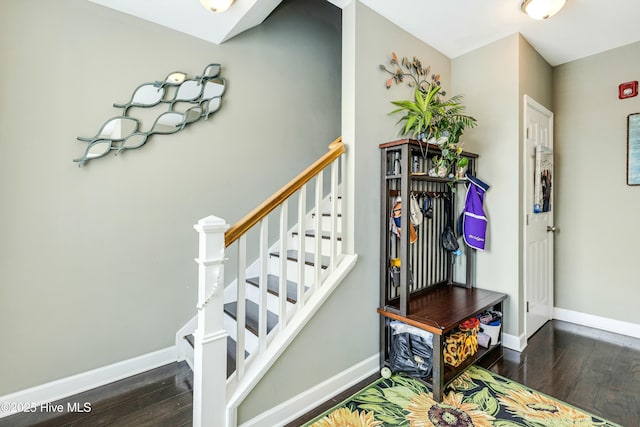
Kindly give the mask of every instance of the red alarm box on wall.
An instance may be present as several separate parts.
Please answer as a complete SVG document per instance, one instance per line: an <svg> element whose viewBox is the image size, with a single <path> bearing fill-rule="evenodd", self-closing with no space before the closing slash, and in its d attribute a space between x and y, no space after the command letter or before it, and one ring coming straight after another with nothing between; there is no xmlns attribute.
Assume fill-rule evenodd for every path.
<svg viewBox="0 0 640 427"><path fill-rule="evenodd" d="M630 82L623 83L619 85L619 99L623 99L638 96L638 81L632 81Z"/></svg>

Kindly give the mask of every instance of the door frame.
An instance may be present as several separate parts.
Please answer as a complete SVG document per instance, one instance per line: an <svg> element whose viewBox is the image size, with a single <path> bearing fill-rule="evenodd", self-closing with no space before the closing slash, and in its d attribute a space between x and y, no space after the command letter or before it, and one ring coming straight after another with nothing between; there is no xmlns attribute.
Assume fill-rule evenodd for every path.
<svg viewBox="0 0 640 427"><path fill-rule="evenodd" d="M531 96L524 94L523 99L522 158L523 194L522 199L523 206L522 239L521 245L522 251L522 261L523 269L522 273L523 291L522 295L523 325L524 341L528 342L527 315L528 290L527 275L527 226L528 216L532 214L532 207L528 201L526 191L533 191L533 177L527 175L527 158L530 154L527 150L527 140L528 114L529 108L534 109L549 118L549 140L552 148L554 145L554 113L536 101ZM554 249L555 241L551 246L551 264L553 270L548 284L549 305L548 320L553 318L555 278L555 253ZM554 202L557 207L555 193L557 186L552 186L552 195ZM553 175L557 177L555 169L556 163L554 158L554 170ZM550 224L547 220L547 226L554 226L552 219ZM553 218L554 212L553 209L550 218Z"/></svg>

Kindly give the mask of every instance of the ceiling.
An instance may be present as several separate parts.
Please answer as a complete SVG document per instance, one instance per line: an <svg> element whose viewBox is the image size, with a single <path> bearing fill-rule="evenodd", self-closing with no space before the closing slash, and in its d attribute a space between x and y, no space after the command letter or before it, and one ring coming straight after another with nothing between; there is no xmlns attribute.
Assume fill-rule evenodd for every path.
<svg viewBox="0 0 640 427"><path fill-rule="evenodd" d="M520 0L359 0L364 4L447 56L453 58L517 32L521 33L552 66L558 65L640 40L640 26L637 21L640 14L640 0L620 0L604 2L600 0L568 0L564 8L555 16L545 21L534 21L520 11ZM214 14L204 9L197 0L88 0L218 44L263 22L282 0L237 0L228 12L221 14ZM352 0L328 0L340 8Z"/></svg>

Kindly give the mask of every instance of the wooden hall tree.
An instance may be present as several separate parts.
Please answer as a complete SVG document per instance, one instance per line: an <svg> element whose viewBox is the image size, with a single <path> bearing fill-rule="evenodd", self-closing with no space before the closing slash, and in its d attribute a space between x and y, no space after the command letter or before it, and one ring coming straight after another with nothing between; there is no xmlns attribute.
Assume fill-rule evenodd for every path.
<svg viewBox="0 0 640 427"><path fill-rule="evenodd" d="M445 364L443 346L446 335L457 329L460 323L487 310L502 311L502 303L508 295L474 287L471 274L475 258L475 250L466 248L466 260L465 283L455 283L454 261L452 252L444 249L441 238L448 226L455 230L456 207L456 191L466 179L430 176L429 171L435 167L431 156L442 154L439 146L406 139L380 144L382 177L381 194L380 306L377 311L381 314L380 337L381 368L390 365L389 355L392 335L389 324L393 319L433 333L433 367L431 377L425 381L432 388L434 401L442 401L444 388L469 366L480 359L499 360L502 356L501 338L486 349L482 348L456 367ZM461 155L469 159L468 174L475 174L478 155L464 151ZM420 207L422 218L414 212L414 223L418 219L418 224L411 224L411 202Z"/></svg>

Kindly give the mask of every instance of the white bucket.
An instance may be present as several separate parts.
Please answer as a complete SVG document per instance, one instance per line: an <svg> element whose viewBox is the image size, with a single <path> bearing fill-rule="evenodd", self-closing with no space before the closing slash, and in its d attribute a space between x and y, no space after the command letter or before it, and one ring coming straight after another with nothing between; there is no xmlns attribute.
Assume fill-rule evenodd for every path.
<svg viewBox="0 0 640 427"><path fill-rule="evenodd" d="M494 326L485 324L481 324L480 327L483 332L491 337L491 341L490 344L492 345L496 345L500 340L500 334L501 324Z"/></svg>

